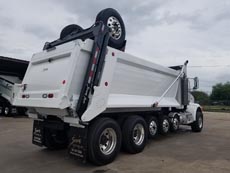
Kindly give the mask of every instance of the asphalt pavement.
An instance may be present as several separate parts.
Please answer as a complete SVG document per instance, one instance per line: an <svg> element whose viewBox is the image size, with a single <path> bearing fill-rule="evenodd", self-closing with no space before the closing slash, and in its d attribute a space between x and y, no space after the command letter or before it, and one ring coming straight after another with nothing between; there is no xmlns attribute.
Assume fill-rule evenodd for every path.
<svg viewBox="0 0 230 173"><path fill-rule="evenodd" d="M230 173L230 113L205 113L204 130L200 133L192 133L190 127L182 126L177 133L171 133L166 136L160 136L154 140L149 140L145 150L141 153L133 155L121 152L114 162L105 166L98 167L89 163L83 164L80 162L69 157L66 150L56 151L52 151L36 146L31 143L32 135L32 120L27 118L12 118L0 117L0 173L24 173L28 172L35 173L77 173L81 172L86 173L90 172L95 173L114 173L118 172L131 173L138 173L142 172L149 173L155 172L186 173L204 173Z"/></svg>

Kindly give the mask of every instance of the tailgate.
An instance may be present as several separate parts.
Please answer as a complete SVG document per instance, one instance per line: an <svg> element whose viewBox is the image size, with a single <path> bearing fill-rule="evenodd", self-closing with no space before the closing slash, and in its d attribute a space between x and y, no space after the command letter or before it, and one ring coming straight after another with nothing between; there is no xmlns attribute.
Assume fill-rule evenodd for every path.
<svg viewBox="0 0 230 173"><path fill-rule="evenodd" d="M22 85L19 85L18 88L17 98L15 98L14 103L16 105L21 105L29 107L39 107L60 108L64 108L70 106L68 95L68 89L70 85L68 79L73 75L75 67L74 66L77 60L77 56L79 52L79 47L76 43L78 42L76 40L75 42L71 42L58 46L53 50L48 51L46 50L40 53L34 54L30 63L27 71L23 80Z"/></svg>

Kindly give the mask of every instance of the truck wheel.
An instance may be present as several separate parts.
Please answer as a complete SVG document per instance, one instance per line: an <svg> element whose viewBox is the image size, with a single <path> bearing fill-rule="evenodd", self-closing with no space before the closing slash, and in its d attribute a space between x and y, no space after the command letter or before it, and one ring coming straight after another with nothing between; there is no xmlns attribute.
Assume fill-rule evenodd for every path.
<svg viewBox="0 0 230 173"><path fill-rule="evenodd" d="M18 114L18 111L16 107L12 106L11 109L11 115L14 116Z"/></svg>
<svg viewBox="0 0 230 173"><path fill-rule="evenodd" d="M146 118L147 125L148 129L148 136L150 139L154 139L158 134L158 123L157 118L153 116L150 116Z"/></svg>
<svg viewBox="0 0 230 173"><path fill-rule="evenodd" d="M60 34L60 39L62 39L71 34L72 33L78 33L84 30L83 29L83 28L78 25L74 24L69 24L71 25L68 25L62 29L62 30Z"/></svg>
<svg viewBox="0 0 230 173"><path fill-rule="evenodd" d="M164 116L166 115L162 116L159 116L159 130L160 134L165 135L169 132L170 126L170 124L168 116Z"/></svg>
<svg viewBox="0 0 230 173"><path fill-rule="evenodd" d="M173 116L170 126L170 131L172 132L176 132L179 128L179 118L180 117L176 116L174 118Z"/></svg>
<svg viewBox="0 0 230 173"><path fill-rule="evenodd" d="M44 144L48 149L52 150L63 149L67 147L68 143L67 135L66 134L64 130L60 131L62 130L57 130L46 128L44 130Z"/></svg>
<svg viewBox="0 0 230 173"><path fill-rule="evenodd" d="M97 165L104 165L110 163L115 159L117 155L120 150L121 144L121 139L122 137L120 128L116 121L110 118L100 118L93 122L93 123L89 128L89 132L88 153L88 159L93 163Z"/></svg>
<svg viewBox="0 0 230 173"><path fill-rule="evenodd" d="M26 115L26 110L27 112L26 108L20 107L17 108L18 112L18 115L22 116Z"/></svg>
<svg viewBox="0 0 230 173"><path fill-rule="evenodd" d="M133 154L141 152L145 147L147 140L147 126L145 121L142 117L138 116L132 116L127 118L123 125L122 131L123 139L123 148L128 152Z"/></svg>
<svg viewBox="0 0 230 173"><path fill-rule="evenodd" d="M3 108L4 107L0 106L0 115L3 115Z"/></svg>
<svg viewBox="0 0 230 173"><path fill-rule="evenodd" d="M5 106L4 109L4 114L5 116L9 116L11 113L11 107L9 106Z"/></svg>
<svg viewBox="0 0 230 173"><path fill-rule="evenodd" d="M203 114L199 109L196 113L196 121L194 121L191 125L192 131L195 132L201 132L203 128Z"/></svg>
<svg viewBox="0 0 230 173"><path fill-rule="evenodd" d="M96 22L98 21L102 21L110 30L110 36L109 43L108 45L114 48L118 49L122 48L122 47L124 44L126 32L125 31L125 26L123 21L120 15L116 10L111 8L107 8L98 13L97 17L96 18Z"/></svg>

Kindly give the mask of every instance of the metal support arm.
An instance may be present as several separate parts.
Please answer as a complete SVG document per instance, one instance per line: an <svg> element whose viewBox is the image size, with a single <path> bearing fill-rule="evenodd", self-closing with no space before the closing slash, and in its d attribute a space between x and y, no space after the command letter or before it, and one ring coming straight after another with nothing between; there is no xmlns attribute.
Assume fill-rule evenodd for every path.
<svg viewBox="0 0 230 173"><path fill-rule="evenodd" d="M158 101L156 101L153 105L153 107L156 107L168 92L176 82L182 75L184 73L184 69L185 69L188 63L188 59L184 64L178 76L177 77L169 86L161 96Z"/></svg>

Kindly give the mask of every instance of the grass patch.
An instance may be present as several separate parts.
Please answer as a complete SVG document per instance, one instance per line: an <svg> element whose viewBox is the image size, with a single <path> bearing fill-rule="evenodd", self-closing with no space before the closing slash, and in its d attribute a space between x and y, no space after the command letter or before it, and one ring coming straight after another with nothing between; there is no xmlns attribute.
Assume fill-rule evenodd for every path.
<svg viewBox="0 0 230 173"><path fill-rule="evenodd" d="M219 105L221 106L218 105L214 105L216 106L202 106L204 111L211 112L230 112L230 106L225 106Z"/></svg>

